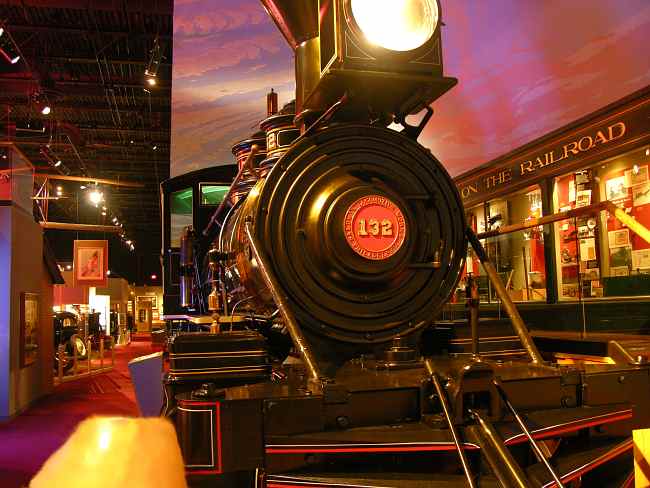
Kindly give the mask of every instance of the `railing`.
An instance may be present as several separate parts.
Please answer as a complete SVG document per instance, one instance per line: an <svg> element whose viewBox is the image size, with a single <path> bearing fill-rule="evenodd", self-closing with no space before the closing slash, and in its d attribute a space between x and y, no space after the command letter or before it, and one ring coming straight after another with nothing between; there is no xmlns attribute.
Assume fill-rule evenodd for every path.
<svg viewBox="0 0 650 488"><path fill-rule="evenodd" d="M70 381L95 374L104 373L113 369L115 362L115 339L111 336L100 337L98 351L94 356L91 339L87 339L84 344L86 351L85 358L79 356L79 352L76 346L79 336L76 334L71 337L70 341L73 345L72 363L71 369L67 372L65 367L70 359L66 353L64 344L60 344L57 349L58 365L56 379L59 383ZM109 343L110 359L106 356L105 343L107 339ZM106 359L111 361L106 365Z"/></svg>

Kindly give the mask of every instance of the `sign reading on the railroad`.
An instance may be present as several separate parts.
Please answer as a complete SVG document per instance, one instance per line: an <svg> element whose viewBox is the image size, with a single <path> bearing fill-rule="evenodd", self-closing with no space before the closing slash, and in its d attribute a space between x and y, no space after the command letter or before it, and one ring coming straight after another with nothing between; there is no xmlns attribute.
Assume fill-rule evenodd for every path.
<svg viewBox="0 0 650 488"><path fill-rule="evenodd" d="M644 95L641 99L635 98L603 114L597 118L591 117L564 130L544 137L520 150L505 156L484 167L471 171L455 180L465 206L470 206L516 190L550 177L567 173L619 154L628 148L633 149L644 144L650 136L648 121L650 114L650 97Z"/></svg>
<svg viewBox="0 0 650 488"><path fill-rule="evenodd" d="M406 225L403 213L394 202L384 196L376 195L369 195L354 202L347 210L344 220L344 229L346 240L355 252L365 258L372 260L384 260L394 255L400 249L404 242L406 234Z"/></svg>

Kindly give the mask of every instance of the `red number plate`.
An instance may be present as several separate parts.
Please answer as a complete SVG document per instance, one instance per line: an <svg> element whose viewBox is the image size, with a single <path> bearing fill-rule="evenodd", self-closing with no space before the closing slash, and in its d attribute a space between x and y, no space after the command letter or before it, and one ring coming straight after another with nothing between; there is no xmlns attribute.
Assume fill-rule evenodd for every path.
<svg viewBox="0 0 650 488"><path fill-rule="evenodd" d="M370 195L355 201L347 210L344 220L344 230L347 241L354 251L363 257L372 260L384 260L394 255L403 245L406 234L406 224L402 211L388 198L377 195Z"/></svg>

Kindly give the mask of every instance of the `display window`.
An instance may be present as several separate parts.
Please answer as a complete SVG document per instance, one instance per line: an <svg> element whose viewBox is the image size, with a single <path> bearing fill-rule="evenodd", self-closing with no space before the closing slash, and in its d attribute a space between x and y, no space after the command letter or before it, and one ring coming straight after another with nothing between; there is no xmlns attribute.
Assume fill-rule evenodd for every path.
<svg viewBox="0 0 650 488"><path fill-rule="evenodd" d="M184 228L193 224L193 192L192 187L170 193L170 225L171 229L170 242L171 247L177 248L180 247L180 241Z"/></svg>
<svg viewBox="0 0 650 488"><path fill-rule="evenodd" d="M491 261L494 265L511 297L515 301L546 301L546 277L543 230L542 226L483 239L482 242ZM521 192L499 199L490 200L484 204L472 208L467 211L468 224L478 234L514 224L518 224L542 216L542 197L540 186L533 186ZM474 253L470 251L466 263L466 273L472 272L478 279L481 300L485 302L498 301L496 294Z"/></svg>
<svg viewBox="0 0 650 488"><path fill-rule="evenodd" d="M608 212L602 212L597 215L577 217L556 223L555 227L558 294L561 300L569 300L618 296L629 296L650 295L650 245L640 238ZM553 196L555 212L560 212L608 200L614 203L645 226L650 228L650 180L649 176L650 150L642 148L597 164L589 168L555 178Z"/></svg>

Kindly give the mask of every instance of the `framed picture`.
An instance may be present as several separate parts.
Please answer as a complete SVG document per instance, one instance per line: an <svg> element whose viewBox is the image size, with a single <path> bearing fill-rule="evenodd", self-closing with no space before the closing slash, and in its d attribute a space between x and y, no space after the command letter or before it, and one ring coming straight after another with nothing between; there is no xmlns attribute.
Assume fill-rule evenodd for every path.
<svg viewBox="0 0 650 488"><path fill-rule="evenodd" d="M628 196L628 190L625 184L625 176L621 176L619 177L613 178L606 181L606 195L608 200L615 200L626 199Z"/></svg>
<svg viewBox="0 0 650 488"><path fill-rule="evenodd" d="M648 166L646 165L640 167L636 166L635 169L628 170L624 172L625 177L627 186L633 186L645 183L648 181Z"/></svg>
<svg viewBox="0 0 650 488"><path fill-rule="evenodd" d="M622 246L610 249L610 271L614 268L625 267L629 268L632 263L632 255L630 246Z"/></svg>
<svg viewBox="0 0 650 488"><path fill-rule="evenodd" d="M73 281L75 286L83 285L100 287L107 286L108 254L108 240L74 240L74 246Z"/></svg>
<svg viewBox="0 0 650 488"><path fill-rule="evenodd" d="M650 203L650 183L643 183L643 184L632 187L633 197L633 202L634 206L646 205L646 204Z"/></svg>
<svg viewBox="0 0 650 488"><path fill-rule="evenodd" d="M609 242L609 246L610 248L626 246L630 245L629 234L629 229L619 229L621 230L610 231L608 232Z"/></svg>
<svg viewBox="0 0 650 488"><path fill-rule="evenodd" d="M38 356L39 308L39 294L22 292L20 298L20 367L24 368L36 362Z"/></svg>

